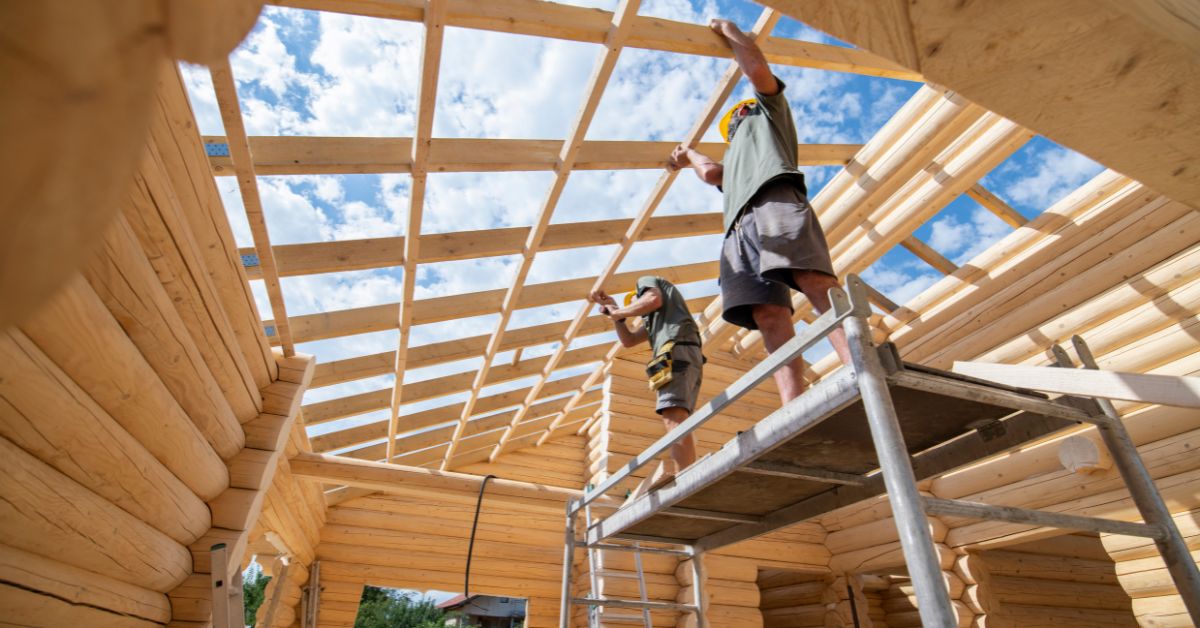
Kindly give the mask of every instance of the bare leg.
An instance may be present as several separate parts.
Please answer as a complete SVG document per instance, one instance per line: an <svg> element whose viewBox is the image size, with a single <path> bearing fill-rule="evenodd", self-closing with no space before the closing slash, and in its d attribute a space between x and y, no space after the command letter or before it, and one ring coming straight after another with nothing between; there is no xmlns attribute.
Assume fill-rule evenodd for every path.
<svg viewBox="0 0 1200 628"><path fill-rule="evenodd" d="M793 279L800 288L802 292L817 311L823 313L829 309L831 305L828 296L828 289L835 287L840 287L840 282L835 278L821 272L804 270L793 270ZM843 329L839 327L830 333L829 340L844 365L851 365L851 358L846 337Z"/></svg>
<svg viewBox="0 0 1200 628"><path fill-rule="evenodd" d="M752 316L762 335L766 349L771 353L795 336L795 330L789 307L773 304L760 304L753 307ZM803 379L804 361L802 357L798 357L791 362L783 366L773 374L781 399L784 404L804 393L806 386Z"/></svg>
<svg viewBox="0 0 1200 628"><path fill-rule="evenodd" d="M693 435L689 435L673 445L671 449L671 457L681 471L696 461L696 449ZM668 432L676 428L687 419L690 413L682 407L672 407L663 409L661 416Z"/></svg>

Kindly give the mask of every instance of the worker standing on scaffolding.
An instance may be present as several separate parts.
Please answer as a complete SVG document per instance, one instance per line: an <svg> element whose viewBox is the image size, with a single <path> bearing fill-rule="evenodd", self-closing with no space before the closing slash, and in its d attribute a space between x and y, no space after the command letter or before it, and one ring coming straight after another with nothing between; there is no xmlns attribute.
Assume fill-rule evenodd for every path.
<svg viewBox="0 0 1200 628"><path fill-rule="evenodd" d="M822 228L808 201L803 174L797 169L798 140L790 107L784 95L785 84L774 75L757 45L731 21L715 18L709 25L731 48L736 61L756 92L755 97L735 104L720 120L720 131L729 144L722 164L683 144L675 148L670 157L670 167L677 169L690 166L701 180L723 191L725 235L720 262L720 281L724 320L741 327L761 332L766 349L771 353L795 336L791 290L801 291L819 312L829 309L828 289L839 286ZM798 358L774 373L782 402L786 403L804 391L804 359ZM849 364L850 357L844 332L837 328L829 339L843 363Z"/></svg>
<svg viewBox="0 0 1200 628"><path fill-rule="evenodd" d="M656 408L669 432L685 421L695 409L702 379L703 359L699 330L684 298L673 284L662 277L647 275L639 278L634 291L626 296L624 307L618 307L616 301L602 290L596 290L589 295L589 300L599 305L600 313L611 319L621 344L626 347L632 347L649 340L653 355L647 366L648 385L657 395ZM696 451L693 437L689 435L672 446L670 464L661 465L651 476L647 490L653 490L673 479L674 475L696 461ZM625 320L632 317L642 317L643 324L631 330Z"/></svg>

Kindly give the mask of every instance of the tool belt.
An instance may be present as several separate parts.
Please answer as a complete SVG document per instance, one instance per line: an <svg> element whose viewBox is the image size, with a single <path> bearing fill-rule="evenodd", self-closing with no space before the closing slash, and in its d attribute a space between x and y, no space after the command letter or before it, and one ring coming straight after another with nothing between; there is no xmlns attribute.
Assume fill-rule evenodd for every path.
<svg viewBox="0 0 1200 628"><path fill-rule="evenodd" d="M673 381L674 364L671 354L673 348L678 345L700 346L697 343L668 341L660 347L653 358L647 363L646 370L649 390L656 391ZM684 362L680 366L687 366Z"/></svg>
<svg viewBox="0 0 1200 628"><path fill-rule="evenodd" d="M650 390L657 391L673 380L673 361L671 357L671 351L675 345L675 341L668 341L660 347L653 358L647 363L646 370Z"/></svg>

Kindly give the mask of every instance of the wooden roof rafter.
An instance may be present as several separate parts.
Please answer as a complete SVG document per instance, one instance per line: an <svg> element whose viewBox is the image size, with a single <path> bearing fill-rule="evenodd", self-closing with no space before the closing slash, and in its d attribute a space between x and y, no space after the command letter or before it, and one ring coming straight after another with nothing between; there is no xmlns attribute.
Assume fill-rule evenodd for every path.
<svg viewBox="0 0 1200 628"><path fill-rule="evenodd" d="M497 327L484 353L483 362L472 385L460 422L453 435L441 466L445 471L458 448L458 441L500 345L510 318L515 308L534 260L540 248L551 218L567 182L628 34L630 22L636 14L641 0L621 0L605 39L605 50L596 63L590 78L583 104L561 149L555 178L549 190L524 246L520 266L504 298ZM552 356L543 371L543 378L549 376L556 366L556 361Z"/></svg>
<svg viewBox="0 0 1200 628"><path fill-rule="evenodd" d="M269 234L258 189L258 185L251 152L238 99L236 85L228 59L224 59L210 67L212 80L223 125L228 137L230 155L233 161L245 213L249 223L263 278L273 314L277 321L274 326L274 336L279 339L284 355L290 357L296 353Z"/></svg>
<svg viewBox="0 0 1200 628"><path fill-rule="evenodd" d="M403 380L405 375L419 252L421 226L427 176L426 168L429 155L443 40L446 4L445 0L429 0L423 5L424 38L420 64L420 80L417 93L416 126L411 147L412 175L404 251L403 298L398 311L399 336L394 368L395 382L392 388L391 408L385 461L391 462L394 452L394 442L398 427L399 413L403 392Z"/></svg>

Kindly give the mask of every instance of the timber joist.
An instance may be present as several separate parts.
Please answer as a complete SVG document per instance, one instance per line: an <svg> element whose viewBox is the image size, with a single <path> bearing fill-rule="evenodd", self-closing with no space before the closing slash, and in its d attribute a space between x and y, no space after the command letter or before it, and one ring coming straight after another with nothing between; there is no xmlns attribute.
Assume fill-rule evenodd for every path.
<svg viewBox="0 0 1200 628"><path fill-rule="evenodd" d="M290 319L295 340L301 342L394 329L399 325L393 315L398 305L393 303L352 309L296 316ZM495 313L500 310L505 294L503 289L417 300L412 302L412 325L427 324ZM532 284L517 304L519 308L531 308L577 300L594 283L591 278ZM630 286L643 274L657 274L677 283L685 283L715 278L717 274L717 262L704 262L690 265L660 268L619 274L612 278L610 290L618 291ZM264 321L265 326L274 326L275 320ZM276 343L276 336L271 336L272 344Z"/></svg>
<svg viewBox="0 0 1200 628"><path fill-rule="evenodd" d="M533 0L506 0L479 4L463 0L451 0L446 9L446 25L450 26L600 44L605 43L615 15L608 11ZM918 73L872 54L849 48L795 40L766 37L759 45L770 63L909 80L922 80ZM636 15L631 18L624 46L678 53L729 58L732 54L727 46L705 26ZM347 13L372 17L417 22L424 20L424 1L418 0L344 2L337 0L270 0L271 4L313 10Z"/></svg>
<svg viewBox="0 0 1200 628"><path fill-rule="evenodd" d="M248 138L253 155L257 175L319 175L413 173L412 138L290 137L255 136ZM562 142L552 140L437 138L429 140L429 156L422 172L431 173L542 171L558 170ZM670 142L612 141L582 141L573 170L622 170L663 168L674 144ZM852 144L800 144L798 148L798 166L843 166L852 159L860 146ZM214 156L210 160L214 175L235 175L230 157ZM700 144L700 150L713 154L722 154L724 144ZM205 136L207 144L226 145L229 139L222 136Z"/></svg>
<svg viewBox="0 0 1200 628"><path fill-rule="evenodd" d="M358 240L347 240L274 246L280 277L392 267L403 265L404 236ZM421 235L419 264L521 254L530 230L524 226L473 231L465 231ZM549 225L539 251L551 251L604 245L617 241L629 226L630 220L603 220ZM642 235L641 241L647 241L717 234L721 233L721 213L710 213L653 217ZM248 279L261 279L261 267L254 265L246 268ZM253 254L253 247L238 250L241 255Z"/></svg>

